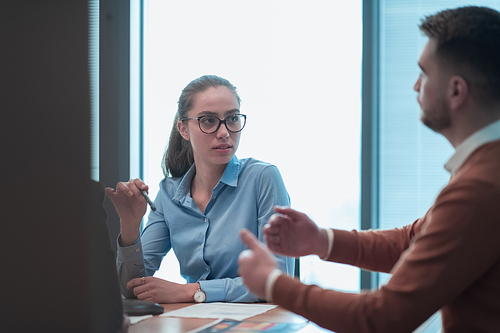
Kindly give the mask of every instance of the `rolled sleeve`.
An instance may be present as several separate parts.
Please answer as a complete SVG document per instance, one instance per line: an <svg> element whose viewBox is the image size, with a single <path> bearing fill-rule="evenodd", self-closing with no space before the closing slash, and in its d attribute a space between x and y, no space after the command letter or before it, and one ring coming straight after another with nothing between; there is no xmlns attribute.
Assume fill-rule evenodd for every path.
<svg viewBox="0 0 500 333"><path fill-rule="evenodd" d="M132 290L127 289L127 282L134 278L145 276L145 272L142 245L140 237L134 241L134 243L128 246L124 247L120 244L121 235L119 235L117 241L118 254L117 259L117 266L121 292L127 298L136 298Z"/></svg>

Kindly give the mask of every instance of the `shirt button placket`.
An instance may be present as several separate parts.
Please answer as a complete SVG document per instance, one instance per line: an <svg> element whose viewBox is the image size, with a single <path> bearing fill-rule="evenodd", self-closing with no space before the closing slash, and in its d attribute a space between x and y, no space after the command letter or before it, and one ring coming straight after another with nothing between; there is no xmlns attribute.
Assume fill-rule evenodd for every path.
<svg viewBox="0 0 500 333"><path fill-rule="evenodd" d="M203 254L204 252L204 245L206 244L202 243L200 247L202 251ZM208 223L209 221L208 217L205 217L204 219L204 223ZM206 266L206 267L207 272L211 271L210 270L209 266ZM207 228L208 228L208 224L207 226L204 227ZM203 255L204 257L204 254Z"/></svg>

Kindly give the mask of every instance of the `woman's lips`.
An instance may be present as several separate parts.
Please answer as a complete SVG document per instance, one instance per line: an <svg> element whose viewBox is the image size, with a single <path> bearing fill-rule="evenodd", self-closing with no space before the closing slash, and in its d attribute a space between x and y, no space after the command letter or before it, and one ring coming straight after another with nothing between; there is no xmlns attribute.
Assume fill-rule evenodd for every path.
<svg viewBox="0 0 500 333"><path fill-rule="evenodd" d="M221 144L213 148L214 150L218 152L225 153L231 151L232 147L232 145L225 144Z"/></svg>

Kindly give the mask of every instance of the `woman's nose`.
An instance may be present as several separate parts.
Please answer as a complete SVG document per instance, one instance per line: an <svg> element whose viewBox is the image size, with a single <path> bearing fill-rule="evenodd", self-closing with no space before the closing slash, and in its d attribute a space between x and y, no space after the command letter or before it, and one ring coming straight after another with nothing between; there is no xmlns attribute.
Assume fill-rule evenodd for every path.
<svg viewBox="0 0 500 333"><path fill-rule="evenodd" d="M225 138L229 136L229 132L225 125L226 124L221 124L217 132L217 137L220 138Z"/></svg>

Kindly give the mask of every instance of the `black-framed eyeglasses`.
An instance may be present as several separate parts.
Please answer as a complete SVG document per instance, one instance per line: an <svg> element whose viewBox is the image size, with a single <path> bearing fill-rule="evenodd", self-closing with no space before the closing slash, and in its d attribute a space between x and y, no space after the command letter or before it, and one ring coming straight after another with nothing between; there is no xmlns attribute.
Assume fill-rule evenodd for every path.
<svg viewBox="0 0 500 333"><path fill-rule="evenodd" d="M210 115L193 118L187 118L181 119L181 121L194 120L198 120L198 124L201 131L206 134L212 134L218 131L222 123L224 124L229 132L234 133L240 132L244 127L246 123L246 115L240 114L235 114L227 117L223 120L215 116Z"/></svg>

